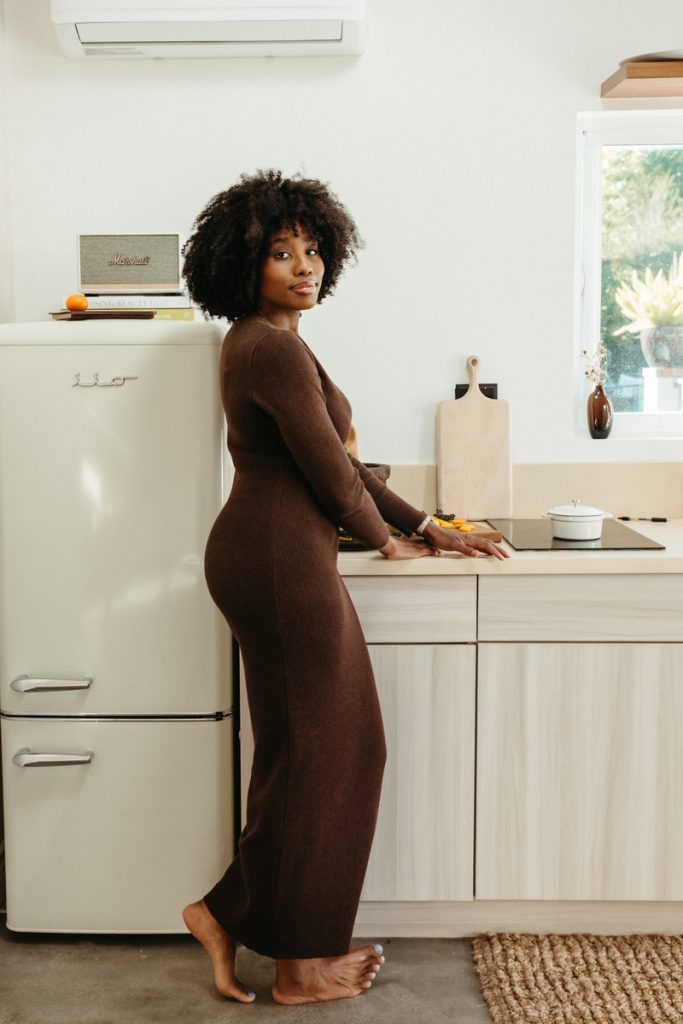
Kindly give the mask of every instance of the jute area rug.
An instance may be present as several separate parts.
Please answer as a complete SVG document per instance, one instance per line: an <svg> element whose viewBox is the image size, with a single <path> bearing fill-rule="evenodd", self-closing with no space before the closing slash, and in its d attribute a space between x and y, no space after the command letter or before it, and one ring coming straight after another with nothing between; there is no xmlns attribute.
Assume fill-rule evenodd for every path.
<svg viewBox="0 0 683 1024"><path fill-rule="evenodd" d="M578 1024L604 1022L611 1024L659 1024L663 1022L683 1022L683 936L643 935L622 936L503 934L489 932L473 938L473 956L483 995L492 1019L497 1024Z"/></svg>

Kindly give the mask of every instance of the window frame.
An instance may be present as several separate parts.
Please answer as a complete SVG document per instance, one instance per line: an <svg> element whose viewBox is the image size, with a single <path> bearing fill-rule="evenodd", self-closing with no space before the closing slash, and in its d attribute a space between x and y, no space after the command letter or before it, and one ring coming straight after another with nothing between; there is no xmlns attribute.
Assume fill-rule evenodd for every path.
<svg viewBox="0 0 683 1024"><path fill-rule="evenodd" d="M603 145L683 145L683 111L648 110L644 111L591 112L578 114L577 177L578 190L577 203L577 300L575 360L577 367L575 394L575 428L576 436L586 436L586 401L589 385L584 375L585 363L581 356L582 349L592 352L600 337L602 255L602 193L601 152ZM637 439L669 441L683 439L683 411L674 413L614 412L613 434L622 439Z"/></svg>

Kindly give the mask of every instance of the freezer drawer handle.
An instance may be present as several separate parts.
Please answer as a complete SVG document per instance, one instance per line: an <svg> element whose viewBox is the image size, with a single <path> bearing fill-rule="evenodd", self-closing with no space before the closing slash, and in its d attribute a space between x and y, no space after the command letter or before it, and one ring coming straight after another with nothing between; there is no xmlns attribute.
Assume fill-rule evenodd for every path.
<svg viewBox="0 0 683 1024"><path fill-rule="evenodd" d="M41 677L30 677L26 675L22 675L15 678L10 684L10 689L21 693L39 691L43 692L64 691L87 689L91 686L93 679L88 677L77 679L45 678Z"/></svg>
<svg viewBox="0 0 683 1024"><path fill-rule="evenodd" d="M50 766L57 766L87 764L91 763L95 755L91 750L80 754L65 754L32 752L27 748L23 748L16 753L12 759L13 764L19 767Z"/></svg>

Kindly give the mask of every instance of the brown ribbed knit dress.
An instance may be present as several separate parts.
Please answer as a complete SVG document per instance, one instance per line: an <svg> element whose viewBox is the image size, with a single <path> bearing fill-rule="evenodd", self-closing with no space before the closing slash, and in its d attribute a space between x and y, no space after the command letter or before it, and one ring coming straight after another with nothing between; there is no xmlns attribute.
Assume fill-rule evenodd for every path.
<svg viewBox="0 0 683 1024"><path fill-rule="evenodd" d="M381 715L371 666L356 612L337 571L338 524L372 547L384 546L388 538L385 519L410 534L426 515L396 496L342 446L351 426L351 406L298 336L255 315L235 324L225 338L220 365L222 397L228 423L228 446L236 470L230 497L211 531L206 552L206 575L211 595L225 616L241 647L255 747L246 818L235 859L205 899L211 913L233 937L262 955L289 959L344 955L348 951L376 822L386 750Z"/></svg>

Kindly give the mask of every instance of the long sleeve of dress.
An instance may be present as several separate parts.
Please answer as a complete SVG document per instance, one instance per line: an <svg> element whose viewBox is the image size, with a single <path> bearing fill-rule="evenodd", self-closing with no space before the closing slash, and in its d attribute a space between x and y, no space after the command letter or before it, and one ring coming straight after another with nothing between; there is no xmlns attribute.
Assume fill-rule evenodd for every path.
<svg viewBox="0 0 683 1024"><path fill-rule="evenodd" d="M378 548L387 543L389 536L384 520L362 478L358 466L352 463L328 413L321 382L314 360L299 338L290 331L274 328L266 332L255 346L252 354L250 380L252 401L273 418L292 458L331 520L372 548Z"/></svg>

